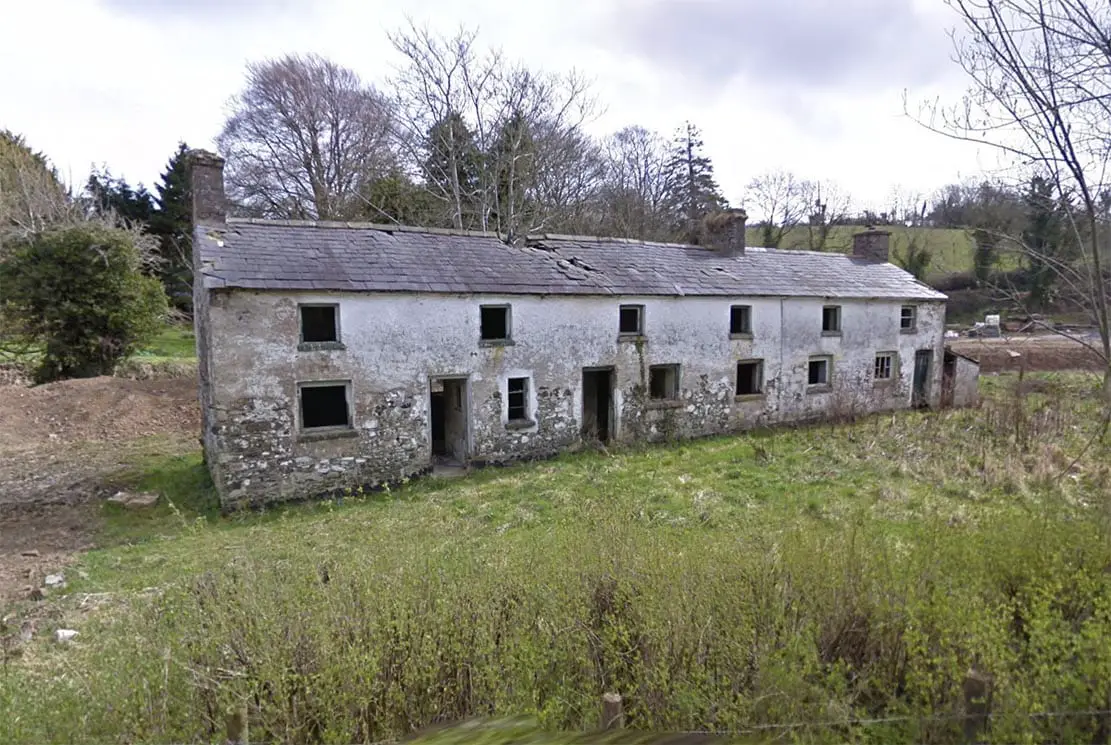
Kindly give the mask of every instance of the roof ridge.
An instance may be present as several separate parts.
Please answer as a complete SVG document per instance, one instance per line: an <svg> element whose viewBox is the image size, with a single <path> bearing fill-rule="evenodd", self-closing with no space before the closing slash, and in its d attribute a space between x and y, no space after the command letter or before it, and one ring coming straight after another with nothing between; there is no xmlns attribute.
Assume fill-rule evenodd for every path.
<svg viewBox="0 0 1111 745"><path fill-rule="evenodd" d="M478 231L393 224L385 224L356 221L326 221L233 217L228 217L227 224L242 224L281 227L301 227L327 229L344 229L375 230L385 232L404 232L437 235L476 237L501 238L498 233L491 231Z"/></svg>
<svg viewBox="0 0 1111 745"><path fill-rule="evenodd" d="M695 249L713 251L710 247L678 242L653 241L641 239L610 236L601 236L547 233L531 234L526 236L526 242L561 241L612 243Z"/></svg>

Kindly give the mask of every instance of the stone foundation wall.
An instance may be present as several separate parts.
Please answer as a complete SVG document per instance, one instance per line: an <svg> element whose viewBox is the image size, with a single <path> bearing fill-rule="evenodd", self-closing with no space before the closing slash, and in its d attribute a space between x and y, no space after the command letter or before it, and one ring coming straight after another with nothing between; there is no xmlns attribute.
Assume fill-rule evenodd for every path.
<svg viewBox="0 0 1111 745"><path fill-rule="evenodd" d="M423 412L416 407L412 392L393 391L354 402L359 426L341 434L322 436L296 435L292 401L288 399L240 399L218 411L216 418L216 474L225 507L232 507L340 493L361 487L373 488L425 472L430 465L427 458L428 442Z"/></svg>

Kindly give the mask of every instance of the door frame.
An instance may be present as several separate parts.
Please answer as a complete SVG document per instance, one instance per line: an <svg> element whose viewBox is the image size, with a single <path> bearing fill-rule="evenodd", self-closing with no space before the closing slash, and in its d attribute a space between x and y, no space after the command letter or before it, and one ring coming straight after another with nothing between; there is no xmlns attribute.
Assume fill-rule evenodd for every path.
<svg viewBox="0 0 1111 745"><path fill-rule="evenodd" d="M607 373L609 382L608 391L609 400L606 431L604 439L598 438L601 442L606 443L614 441L617 436L616 385L616 367L612 365L600 365L598 366L585 366L581 368L582 391L580 405L581 424L580 437L585 440L586 408L586 376L591 373Z"/></svg>
<svg viewBox="0 0 1111 745"><path fill-rule="evenodd" d="M934 353L934 349L916 349L915 352L912 376L911 404L912 408L924 408L930 406L930 392ZM924 360L923 373L919 376L920 360ZM918 384L921 379L921 385Z"/></svg>
<svg viewBox="0 0 1111 745"><path fill-rule="evenodd" d="M462 412L464 428L463 439L463 456L457 459L464 465L473 457L473 442L472 391L470 376L466 374L446 374L444 375L429 375L426 392L428 407L428 414L426 420L426 433L428 444L428 455L430 462L437 457L432 450L433 443L431 410L432 402L432 387L435 382L446 383L462 383Z"/></svg>

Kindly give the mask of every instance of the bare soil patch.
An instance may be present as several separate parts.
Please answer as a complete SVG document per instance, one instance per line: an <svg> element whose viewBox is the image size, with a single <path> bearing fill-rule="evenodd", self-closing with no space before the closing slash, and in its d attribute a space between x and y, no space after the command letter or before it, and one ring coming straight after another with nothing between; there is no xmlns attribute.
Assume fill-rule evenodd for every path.
<svg viewBox="0 0 1111 745"><path fill-rule="evenodd" d="M1029 335L1013 335L1002 338L962 339L948 343L955 352L980 360L981 373L1016 372L1023 369L1031 371L1102 370L1102 364L1097 355L1079 342L1058 335L1033 334ZM1099 343L1092 338L1091 342Z"/></svg>
<svg viewBox="0 0 1111 745"><path fill-rule="evenodd" d="M112 493L111 481L151 448L151 441L156 435L159 452L188 452L196 449L200 426L196 378L146 380L104 377L66 381L34 387L0 384L0 601L16 597L44 574L65 566L76 551L91 549L99 518L100 501ZM38 556L24 556L24 552L37 552Z"/></svg>

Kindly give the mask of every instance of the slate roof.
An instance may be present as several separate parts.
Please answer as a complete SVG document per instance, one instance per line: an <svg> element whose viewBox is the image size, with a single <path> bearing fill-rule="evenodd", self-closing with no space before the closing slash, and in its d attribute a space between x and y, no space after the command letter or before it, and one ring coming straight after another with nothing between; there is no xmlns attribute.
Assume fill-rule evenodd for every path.
<svg viewBox="0 0 1111 745"><path fill-rule="evenodd" d="M549 235L530 238L524 246L508 246L494 234L360 224L230 219L225 227L197 226L194 245L201 255L205 287L274 290L390 291L497 294L723 296L802 296L942 300L946 298L895 265L834 253L748 248L742 256L726 257L711 248L618 239Z"/></svg>

